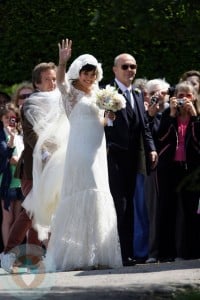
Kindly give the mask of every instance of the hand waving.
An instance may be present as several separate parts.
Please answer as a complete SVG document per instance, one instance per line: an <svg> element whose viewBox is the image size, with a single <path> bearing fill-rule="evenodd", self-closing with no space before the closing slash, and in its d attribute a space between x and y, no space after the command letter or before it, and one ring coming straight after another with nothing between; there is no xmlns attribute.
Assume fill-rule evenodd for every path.
<svg viewBox="0 0 200 300"><path fill-rule="evenodd" d="M61 43L58 43L59 51L59 64L66 64L69 59L70 59L71 55L72 40L66 39L65 40L63 39Z"/></svg>

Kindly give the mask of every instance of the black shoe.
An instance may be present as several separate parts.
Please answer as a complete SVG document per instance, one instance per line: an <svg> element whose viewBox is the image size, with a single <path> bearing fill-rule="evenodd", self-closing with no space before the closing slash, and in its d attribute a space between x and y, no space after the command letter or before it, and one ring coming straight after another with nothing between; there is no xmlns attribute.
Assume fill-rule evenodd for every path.
<svg viewBox="0 0 200 300"><path fill-rule="evenodd" d="M139 257L135 258L136 265L137 264L145 264L147 258L146 257L142 257L140 258Z"/></svg>
<svg viewBox="0 0 200 300"><path fill-rule="evenodd" d="M123 260L123 266L134 266L136 264L136 260L133 259L129 257L125 260Z"/></svg>
<svg viewBox="0 0 200 300"><path fill-rule="evenodd" d="M163 257L165 258L160 258L159 260L161 263L172 262L174 261L174 258L170 257Z"/></svg>

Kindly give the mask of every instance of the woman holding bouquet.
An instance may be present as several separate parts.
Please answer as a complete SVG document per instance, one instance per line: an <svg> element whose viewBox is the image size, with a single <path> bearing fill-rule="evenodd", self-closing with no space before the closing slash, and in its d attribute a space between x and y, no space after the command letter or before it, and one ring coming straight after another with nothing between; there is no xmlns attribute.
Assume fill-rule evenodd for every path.
<svg viewBox="0 0 200 300"><path fill-rule="evenodd" d="M122 266L121 254L117 229L117 225L116 214L112 197L109 189L107 168L106 147L104 131L104 126L106 119L104 119L104 111L99 108L96 103L96 96L98 89L98 83L102 77L102 70L101 66L93 56L88 54L82 55L75 59L69 68L67 74L65 74L66 64L71 56L71 50L72 42L65 39L59 46L59 63L57 73L57 82L60 89L65 110L68 117L70 127L65 160L64 175L60 200L53 221L50 240L48 246L45 263L47 271L84 269L108 267L113 268Z"/></svg>

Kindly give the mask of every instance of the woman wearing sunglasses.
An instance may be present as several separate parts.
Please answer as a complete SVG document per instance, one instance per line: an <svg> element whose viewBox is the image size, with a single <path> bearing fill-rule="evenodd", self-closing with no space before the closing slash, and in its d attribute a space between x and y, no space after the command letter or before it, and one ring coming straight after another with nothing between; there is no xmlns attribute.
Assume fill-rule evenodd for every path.
<svg viewBox="0 0 200 300"><path fill-rule="evenodd" d="M34 89L33 88L32 83L26 82L22 82L18 87L13 96L12 101L16 107L21 108L25 100L26 99L32 94Z"/></svg>

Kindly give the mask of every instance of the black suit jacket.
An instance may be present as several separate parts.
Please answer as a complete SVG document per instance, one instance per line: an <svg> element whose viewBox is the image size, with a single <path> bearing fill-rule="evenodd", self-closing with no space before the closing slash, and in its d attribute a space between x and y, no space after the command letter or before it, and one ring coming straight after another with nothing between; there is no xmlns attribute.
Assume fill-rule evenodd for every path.
<svg viewBox="0 0 200 300"><path fill-rule="evenodd" d="M147 119L145 114L143 94L137 88L136 90L133 85L132 92L135 104L135 115L129 102L124 95L126 102L126 108L120 110L116 112L116 118L112 126L106 126L105 130L107 145L108 149L119 151L133 151L133 155L140 147L139 142L139 137L142 136L144 147L146 159L147 167L148 172L150 167L149 157L149 153L156 150ZM122 92L117 85L118 84L114 81L110 84L116 86L118 92L122 94ZM136 119L140 126L135 127L134 123Z"/></svg>
<svg viewBox="0 0 200 300"><path fill-rule="evenodd" d="M105 126L105 132L108 150L108 163L109 183L111 192L115 205L117 216L118 227L122 256L123 260L127 260L127 258L133 256L133 197L135 190L136 178L138 171L138 162L144 160L144 154L141 150L142 141L143 141L146 157L145 161L147 164L147 169L150 170L148 156L149 152L155 150L153 139L147 123L145 119L145 113L142 92L133 88L132 92L134 100L134 111L126 98L126 107L116 112L116 118L113 122L113 126ZM123 93L122 92L114 81L112 84L117 87L119 93Z"/></svg>

